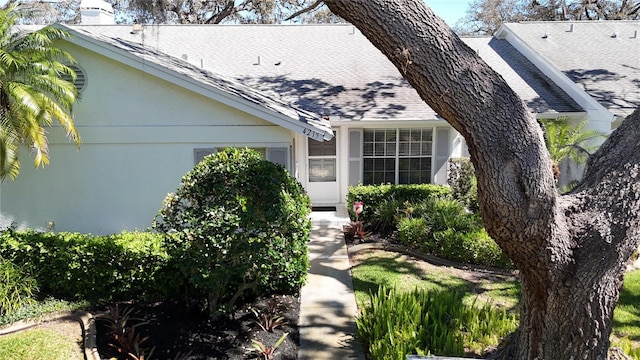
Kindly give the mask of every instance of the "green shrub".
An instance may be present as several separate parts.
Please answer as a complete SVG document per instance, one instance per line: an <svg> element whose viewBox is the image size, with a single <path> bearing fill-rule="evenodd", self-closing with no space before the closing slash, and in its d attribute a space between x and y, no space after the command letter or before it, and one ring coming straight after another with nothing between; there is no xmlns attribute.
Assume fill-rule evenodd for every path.
<svg viewBox="0 0 640 360"><path fill-rule="evenodd" d="M512 268L512 264L508 257L504 254L494 240L490 238L484 229L470 232L457 232L453 227L445 230L433 233L433 239L430 244L423 245L428 251L436 256L450 260L464 263L505 268Z"/></svg>
<svg viewBox="0 0 640 360"><path fill-rule="evenodd" d="M95 236L84 234L63 232L58 234L31 231L5 231L0 238L0 255L9 258L16 264L28 265L32 268L43 293L66 299L82 299L94 302L99 301L153 299L164 298L174 293L173 287L176 282L167 267L168 255L162 246L164 237L160 235L146 232L127 232L106 236Z"/></svg>
<svg viewBox="0 0 640 360"><path fill-rule="evenodd" d="M36 280L27 274L24 268L19 267L11 262L0 257L0 317L9 316L16 312L25 306L29 304L35 303L34 296L38 289Z"/></svg>
<svg viewBox="0 0 640 360"><path fill-rule="evenodd" d="M482 349L499 343L500 339L516 329L517 321L515 317L493 308L488 304L482 307L464 304L460 295L454 292L416 290L406 293L399 293L394 289L390 290L380 287L377 294L371 294L370 305L362 309L356 320L359 335L369 359L404 360L408 354L455 356L464 355L465 348Z"/></svg>
<svg viewBox="0 0 640 360"><path fill-rule="evenodd" d="M167 238L167 247L177 268L181 272L190 288L190 293L206 299L211 315L215 316L222 310L228 309L243 295L296 291L304 282L309 265L306 245L310 232L310 202L303 188L283 167L261 159L259 154L252 150L229 149L207 157L183 177L181 185L175 194L169 194L158 216L155 228L175 236Z"/></svg>
<svg viewBox="0 0 640 360"><path fill-rule="evenodd" d="M384 202L394 198L397 203L402 204L407 201L414 203L419 202L432 196L437 196L446 197L450 195L450 188L447 186L432 184L419 184L415 185L362 185L349 187L347 198L348 211L352 220L356 218L351 205L356 201L363 201L364 205L364 212L358 219L368 222L374 221L375 211Z"/></svg>
<svg viewBox="0 0 640 360"><path fill-rule="evenodd" d="M373 215L370 222L373 229L381 233L389 233L396 229L396 220L403 207L403 202L400 201L393 198L382 200L373 210Z"/></svg>
<svg viewBox="0 0 640 360"><path fill-rule="evenodd" d="M477 212L479 208L477 189L477 180L475 176L473 164L471 162L469 158L452 158L449 164L448 183L451 188L451 193L453 198L461 202L465 207L474 212Z"/></svg>
<svg viewBox="0 0 640 360"><path fill-rule="evenodd" d="M423 218L414 218L407 217L400 219L398 225L398 239L401 244L406 246L415 247L426 242L428 238L429 228L425 219Z"/></svg>
<svg viewBox="0 0 640 360"><path fill-rule="evenodd" d="M404 218L400 219L398 225L398 239L401 244L417 248L421 251L445 259L464 263L505 268L512 268L512 263L485 231L479 215L467 212L465 208L456 200L437 197L432 197L414 205L405 203Z"/></svg>
<svg viewBox="0 0 640 360"><path fill-rule="evenodd" d="M5 314L4 316L0 316L0 327L9 324L22 320L29 319L36 319L48 314L64 311L70 311L83 310L89 308L89 303L84 301L80 302L71 302L50 297L46 298L40 299L32 303L27 304L11 314Z"/></svg>

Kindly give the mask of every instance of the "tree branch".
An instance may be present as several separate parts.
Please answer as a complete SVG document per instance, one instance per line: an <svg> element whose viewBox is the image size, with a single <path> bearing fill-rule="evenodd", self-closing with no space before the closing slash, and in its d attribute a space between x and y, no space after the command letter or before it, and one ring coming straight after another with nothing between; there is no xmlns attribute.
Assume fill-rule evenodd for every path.
<svg viewBox="0 0 640 360"><path fill-rule="evenodd" d="M308 7L300 10L296 12L290 16L285 19L285 21L288 21L304 13L309 12L313 10L322 4L323 1L321 0L317 0L317 1Z"/></svg>
<svg viewBox="0 0 640 360"><path fill-rule="evenodd" d="M225 5L225 6L220 12L216 13L210 17L205 21L205 24L218 24L224 19L230 15L236 12L235 9L235 5L234 7L235 1L233 0L228 0Z"/></svg>

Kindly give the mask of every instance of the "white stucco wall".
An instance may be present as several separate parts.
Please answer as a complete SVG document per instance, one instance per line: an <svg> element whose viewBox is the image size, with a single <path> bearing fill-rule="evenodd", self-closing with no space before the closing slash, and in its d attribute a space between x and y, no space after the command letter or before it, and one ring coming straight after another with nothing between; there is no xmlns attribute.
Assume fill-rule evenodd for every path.
<svg viewBox="0 0 640 360"><path fill-rule="evenodd" d="M87 84L80 101L74 109L74 120L84 143L79 150L65 138L61 128L52 128L49 132L51 164L43 169L34 169L32 156L26 148L21 150L21 173L15 181L5 180L0 187L0 212L23 227L45 228L49 222L54 222L56 231L77 231L101 234L148 228L159 209L166 194L176 189L182 176L194 166L194 148L236 147L290 147L293 137L291 131L222 104L88 51L69 45L69 49L87 75Z"/></svg>

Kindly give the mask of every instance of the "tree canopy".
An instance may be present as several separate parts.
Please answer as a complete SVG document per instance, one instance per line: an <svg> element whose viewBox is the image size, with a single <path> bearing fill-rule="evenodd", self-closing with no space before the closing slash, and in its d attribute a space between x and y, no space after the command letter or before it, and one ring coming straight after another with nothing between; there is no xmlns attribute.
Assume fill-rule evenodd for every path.
<svg viewBox="0 0 640 360"><path fill-rule="evenodd" d="M474 34L478 35L494 33L505 22L531 21L537 20L544 21L591 20L635 20L640 19L640 1L634 0L473 0L470 4L465 16L455 27L456 31L461 34Z"/></svg>
<svg viewBox="0 0 640 360"><path fill-rule="evenodd" d="M293 19L297 23L330 23L343 22L340 18L329 11L327 7L315 0L213 0L209 1L193 0L107 0L113 6L117 23L156 23L179 24L206 24L235 23L248 24L253 23L270 24L281 23L300 10L314 8ZM80 23L80 0L61 0L55 1L29 0L9 0L5 6L17 5L22 14L19 20L22 24Z"/></svg>

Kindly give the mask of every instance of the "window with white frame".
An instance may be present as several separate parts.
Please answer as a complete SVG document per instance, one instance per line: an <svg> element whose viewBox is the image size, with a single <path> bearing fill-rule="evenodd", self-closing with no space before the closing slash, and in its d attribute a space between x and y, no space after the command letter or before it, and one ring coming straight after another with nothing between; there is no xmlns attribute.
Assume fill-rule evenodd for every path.
<svg viewBox="0 0 640 360"><path fill-rule="evenodd" d="M410 128L408 129L364 129L363 133L362 164L363 173L362 182L366 184L381 184L385 183L404 184L431 183L431 173L433 150L433 128Z"/></svg>

